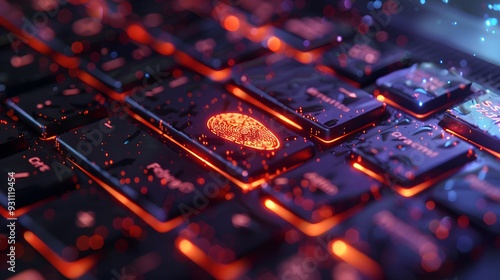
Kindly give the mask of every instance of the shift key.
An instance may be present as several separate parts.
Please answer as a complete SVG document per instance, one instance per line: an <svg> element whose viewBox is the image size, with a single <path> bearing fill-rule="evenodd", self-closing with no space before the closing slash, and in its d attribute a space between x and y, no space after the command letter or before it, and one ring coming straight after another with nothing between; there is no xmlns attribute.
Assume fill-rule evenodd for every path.
<svg viewBox="0 0 500 280"><path fill-rule="evenodd" d="M154 127L167 138L186 150L208 165L224 175L243 189L250 189L261 183L262 179L266 179L300 163L313 156L312 144L304 138L290 131L259 109L243 102L223 89L193 73L182 69L172 69L171 78L164 81L155 88L142 94L138 92L132 96L127 98L127 102L135 113L135 117L150 126Z"/></svg>

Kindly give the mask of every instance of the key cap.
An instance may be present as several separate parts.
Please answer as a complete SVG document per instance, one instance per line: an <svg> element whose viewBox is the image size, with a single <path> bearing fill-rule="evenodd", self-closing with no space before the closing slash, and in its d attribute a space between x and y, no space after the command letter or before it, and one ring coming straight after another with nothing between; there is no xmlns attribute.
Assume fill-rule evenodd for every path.
<svg viewBox="0 0 500 280"><path fill-rule="evenodd" d="M390 72L398 69L406 65L411 53L385 42L383 43L372 40L367 44L357 44L352 41L344 40L339 46L330 50L325 53L323 62L327 65L333 68L338 72L359 83L363 86L373 82L378 78Z"/></svg>
<svg viewBox="0 0 500 280"><path fill-rule="evenodd" d="M374 92L376 96L381 95L388 104L398 107L419 118L424 118L433 113L461 100L471 94L470 86L470 82L452 70L443 69L432 63L419 63L405 69L399 70L378 79L377 82L378 89Z"/></svg>
<svg viewBox="0 0 500 280"><path fill-rule="evenodd" d="M117 192L139 206L148 213L142 216L153 228L163 232L170 230L206 207L208 203L223 198L228 189L228 181L220 178L218 174L210 173L183 158L163 144L159 142L126 119L122 120L118 116L99 121L62 135L57 138L58 146L72 161L109 186L107 190L112 193Z"/></svg>
<svg viewBox="0 0 500 280"><path fill-rule="evenodd" d="M24 135L17 130L17 124L12 120L3 114L0 114L0 158L6 157L20 151L27 149L29 146L27 141Z"/></svg>
<svg viewBox="0 0 500 280"><path fill-rule="evenodd" d="M461 228L454 219L436 209L430 210L426 209L423 203L390 198L373 204L360 214L321 237L319 242L326 245L334 256L351 261L369 258L367 262L361 262L362 268L368 268L375 259L384 273L383 279L419 279L423 277L434 278L447 278L472 260L474 252L482 243L480 234L470 228ZM352 258L355 254L348 255L354 249L363 257Z"/></svg>
<svg viewBox="0 0 500 280"><path fill-rule="evenodd" d="M207 80L200 80L199 76L185 70L174 69L172 78L166 80L156 88L143 94L139 94L127 98L127 102L134 112L142 117L142 121L161 130L165 137L175 141L184 148L199 155L210 166L219 170L227 177L244 189L255 187L264 176L269 176L300 163L312 156L311 143L286 129L257 108L244 103Z"/></svg>
<svg viewBox="0 0 500 280"><path fill-rule="evenodd" d="M163 42L168 42L175 45L176 49L186 53L197 60L213 69L219 70L226 68L242 61L255 58L255 56L264 53L265 49L259 44L249 40L243 37L236 31L238 26L234 23L223 21L222 24L231 31L226 31L218 22L211 19L202 17L181 7L175 8L168 4L161 9L150 7L137 7L141 4L133 4L133 10L140 17L133 20L145 27L152 37L157 38ZM164 11L163 15L158 13L159 10Z"/></svg>
<svg viewBox="0 0 500 280"><path fill-rule="evenodd" d="M101 94L88 86L64 76L65 81L58 83L51 83L47 85L28 92L24 95L18 96L7 100L7 106L14 110L15 114L38 132L42 138L48 138L107 116L107 111L103 104L105 99Z"/></svg>
<svg viewBox="0 0 500 280"><path fill-rule="evenodd" d="M92 1L87 3L71 1L53 1L49 2L42 0L31 1L25 0L12 2L11 4L18 8L22 13L22 19L13 22L19 28L24 30L24 35L37 38L53 50L66 56L73 57L97 45L98 42L105 41L113 41L118 39L119 30L104 29L105 24L111 24L112 18L108 17L108 11L115 9L108 6L114 3L110 1Z"/></svg>
<svg viewBox="0 0 500 280"><path fill-rule="evenodd" d="M10 44L9 37L9 32L6 30L2 28L0 28L0 48L1 48Z"/></svg>
<svg viewBox="0 0 500 280"><path fill-rule="evenodd" d="M326 16L321 12L317 13L298 12L295 16L288 17L282 20L279 20L273 24L276 27L273 31L275 36L294 48L300 51L305 52L330 44L334 45L338 44L338 38L347 38L353 35L352 27L334 17Z"/></svg>
<svg viewBox="0 0 500 280"><path fill-rule="evenodd" d="M341 218L345 218L347 211L364 204L372 198L372 193L378 194L380 184L346 164L343 157L336 157L329 154L311 160L299 168L290 171L272 180L263 190L263 197L273 200L270 206L267 200L265 205L276 214L283 217L282 212L272 206L276 203L284 207L295 215L297 219L309 224L306 228L300 223L289 221L305 233L309 235L319 235L337 224ZM356 182L352 182L353 178L356 178ZM319 226L322 222L326 226Z"/></svg>
<svg viewBox="0 0 500 280"><path fill-rule="evenodd" d="M48 154L39 148L33 149L18 153L0 160L0 170L5 174L11 174L9 181L10 184L1 189L1 194L6 197L2 201L2 205L7 206L7 197L10 193L15 195L16 210L47 198L61 194L69 190L74 189L77 183L77 179L71 168L65 165L55 157ZM9 191L8 187L14 187L13 191Z"/></svg>
<svg viewBox="0 0 500 280"><path fill-rule="evenodd" d="M395 126L368 138L352 148L351 159L355 167L374 176L391 185L403 196L412 196L432 185L433 181L438 180L448 172L452 172L457 168L475 159L475 153L471 145L460 139L443 131L433 122L423 122L408 119Z"/></svg>
<svg viewBox="0 0 500 280"><path fill-rule="evenodd" d="M258 251L266 250L265 245L270 244L276 235L276 228L267 221L260 218L252 214L250 210L242 205L237 200L231 200L215 208L211 211L197 217L184 229L180 231L176 244L177 248L185 255L216 278L227 278L231 279L236 278L248 268L250 259L254 258Z"/></svg>
<svg viewBox="0 0 500 280"><path fill-rule="evenodd" d="M500 154L500 96L488 90L486 91L480 91L471 99L447 111L444 116L442 123L444 127L471 141L484 147L496 154Z"/></svg>
<svg viewBox="0 0 500 280"><path fill-rule="evenodd" d="M26 90L31 89L36 86L46 83L55 79L54 73L59 67L47 58L36 53L36 52L20 41L13 36L14 40L10 47L0 48L0 97L3 95L11 96L19 94Z"/></svg>
<svg viewBox="0 0 500 280"><path fill-rule="evenodd" d="M291 59L282 59L275 56L269 56L258 61L242 65L236 72L234 80L237 84L245 88L250 96L268 107L267 110L271 112L276 111L295 122L306 131L328 143L332 142L372 123L383 115L385 107L382 103L374 99L371 95L344 82L333 76L322 71L312 65L304 65Z"/></svg>
<svg viewBox="0 0 500 280"><path fill-rule="evenodd" d="M100 48L94 51L90 51L83 55L82 68L104 83L108 86L116 91L121 92L130 90L136 86L142 86L149 88L166 78L163 72L168 69L173 67L174 64L173 59L166 56L160 55L147 46L141 44L128 41L130 39L122 39L120 42L106 43Z"/></svg>
<svg viewBox="0 0 500 280"><path fill-rule="evenodd" d="M460 215L460 220L466 223L470 221L484 228L494 234L500 234L500 221L496 220L500 217L500 166L496 160L484 157L479 160L468 165L459 173L439 184L434 191L432 196L438 203Z"/></svg>
<svg viewBox="0 0 500 280"><path fill-rule="evenodd" d="M121 238L127 242L131 242L142 237L143 232L141 228L133 218L129 217L129 212L120 206L107 194L94 185L86 185L79 189L41 206L19 218L19 222L28 230L23 237L67 278L78 278L90 269L98 260L100 255L115 246L115 242Z"/></svg>

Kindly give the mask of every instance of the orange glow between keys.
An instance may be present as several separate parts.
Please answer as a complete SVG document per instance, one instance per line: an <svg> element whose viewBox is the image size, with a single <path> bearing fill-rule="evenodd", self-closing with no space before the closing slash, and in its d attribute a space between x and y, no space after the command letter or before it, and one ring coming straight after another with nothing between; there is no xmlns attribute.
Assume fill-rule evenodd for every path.
<svg viewBox="0 0 500 280"><path fill-rule="evenodd" d="M398 185L393 185L392 188L399 194L404 197L411 197L419 193L437 183L456 172L460 168L456 168L440 175L430 180L425 181L410 188L406 188ZM378 174L358 163L353 163L353 167L358 170L379 181L385 184L392 185L388 181L384 179L384 177Z"/></svg>
<svg viewBox="0 0 500 280"><path fill-rule="evenodd" d="M247 115L236 113L226 113L213 116L207 121L207 125L211 132L220 137L232 142L248 147L260 150L274 150L280 148L280 143L277 137L261 123L255 119Z"/></svg>
<svg viewBox="0 0 500 280"><path fill-rule="evenodd" d="M270 199L265 199L264 206L274 213L300 230L305 234L309 236L318 236L324 233L329 230L335 226L340 222L351 215L357 212L361 209L360 205L352 208L342 213L325 219L319 222L315 223L310 223L297 216L282 206L276 203Z"/></svg>
<svg viewBox="0 0 500 280"><path fill-rule="evenodd" d="M376 279L380 279L383 274L379 264L353 247L341 240L335 240L330 243L330 252L339 258L357 269L367 276L372 277Z"/></svg>
<svg viewBox="0 0 500 280"><path fill-rule="evenodd" d="M180 251L195 263L204 269L214 277L217 279L233 279L237 278L249 267L249 263L247 259L243 258L233 262L229 264L221 264L213 260L203 251L188 240L183 238L178 238L176 241L176 245L179 250Z"/></svg>
<svg viewBox="0 0 500 280"><path fill-rule="evenodd" d="M86 273L89 269L93 267L97 260L97 256L96 254L88 256L73 262L66 261L48 247L43 241L30 231L25 231L24 236L25 240L34 248L46 259L64 276L71 279L74 279L79 277Z"/></svg>
<svg viewBox="0 0 500 280"><path fill-rule="evenodd" d="M481 145L453 131L449 129L445 129L445 131L449 132L449 133L454 135L477 146L482 150L484 150L499 158L500 158L500 153L496 152Z"/></svg>

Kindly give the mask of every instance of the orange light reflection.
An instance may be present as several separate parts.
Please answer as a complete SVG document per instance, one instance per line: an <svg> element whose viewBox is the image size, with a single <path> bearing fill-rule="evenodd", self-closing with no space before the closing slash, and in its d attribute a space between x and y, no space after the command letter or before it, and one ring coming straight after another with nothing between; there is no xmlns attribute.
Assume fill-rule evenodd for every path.
<svg viewBox="0 0 500 280"><path fill-rule="evenodd" d="M379 90L374 90L374 94L378 101L384 102L394 107L410 114L415 117L420 119L424 119L430 116L443 109L445 107L441 107L424 114L422 114L416 113L410 110L391 100L387 97L382 95L377 91Z"/></svg>
<svg viewBox="0 0 500 280"><path fill-rule="evenodd" d="M373 260L350 245L345 242L341 240L335 240L330 243L330 252L334 255L360 271L364 274L372 278L378 279L382 278L383 274L382 270L378 263Z"/></svg>
<svg viewBox="0 0 500 280"><path fill-rule="evenodd" d="M403 187L399 185L393 185L392 188L399 194L404 197L411 197L427 189L437 183L448 177L456 172L460 168L455 168L436 177L430 180L425 181L410 188L406 187ZM378 174L358 163L353 163L353 167L358 170L379 181L387 185L391 185L383 176Z"/></svg>
<svg viewBox="0 0 500 280"><path fill-rule="evenodd" d="M356 206L348 210L341 213L325 219L319 222L315 223L310 223L306 221L294 214L290 211L284 207L270 199L264 199L264 206L274 213L300 230L306 235L315 237L320 235L324 233L329 230L348 217L362 209L361 208L361 205Z"/></svg>
<svg viewBox="0 0 500 280"><path fill-rule="evenodd" d="M34 248L46 259L64 276L71 279L74 279L79 277L86 273L89 269L93 267L97 260L98 255L96 254L88 256L73 262L69 262L63 259L57 254L48 247L43 241L30 231L25 231L24 236L25 240Z"/></svg>
<svg viewBox="0 0 500 280"><path fill-rule="evenodd" d="M195 245L188 240L183 238L178 238L176 241L176 245L179 250L190 259L195 263L201 267L217 279L236 279L249 267L249 263L247 259L243 258L233 262L229 264L221 264L211 259L208 255Z"/></svg>
<svg viewBox="0 0 500 280"><path fill-rule="evenodd" d="M182 216L177 217L171 220L165 221L160 221L153 216L128 198L107 184L91 174L79 165L74 162L70 160L77 167L93 180L101 186L121 203L142 219L155 230L162 233L168 232L182 224L184 222Z"/></svg>
<svg viewBox="0 0 500 280"><path fill-rule="evenodd" d="M174 55L180 64L181 64L203 75L207 76L211 79L215 81L223 81L229 78L231 74L231 69L227 68L222 70L215 70L199 62L187 54L180 51L176 51Z"/></svg>
<svg viewBox="0 0 500 280"><path fill-rule="evenodd" d="M477 146L482 150L484 150L493 155L499 158L500 158L500 153L497 152L483 146L461 135L449 129L445 129L445 131L449 132L449 133L454 135L468 142L473 144L473 145Z"/></svg>

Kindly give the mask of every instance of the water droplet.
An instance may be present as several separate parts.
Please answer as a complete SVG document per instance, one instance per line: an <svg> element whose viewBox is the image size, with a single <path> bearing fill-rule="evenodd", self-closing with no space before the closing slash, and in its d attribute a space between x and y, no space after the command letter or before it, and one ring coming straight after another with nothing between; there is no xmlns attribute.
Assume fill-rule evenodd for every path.
<svg viewBox="0 0 500 280"><path fill-rule="evenodd" d="M433 130L433 128L429 125L424 126L420 127L413 132L412 135L416 135L424 132L429 132Z"/></svg>
<svg viewBox="0 0 500 280"><path fill-rule="evenodd" d="M453 191L449 191L448 194L448 199L450 202L454 202L455 201L457 196L456 192L452 190Z"/></svg>
<svg viewBox="0 0 500 280"><path fill-rule="evenodd" d="M450 140L446 141L443 145L442 143L441 147L446 148L451 148L459 144L459 141L453 140Z"/></svg>

